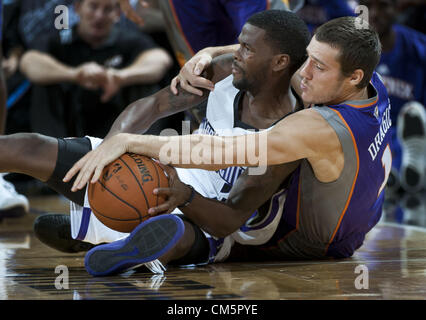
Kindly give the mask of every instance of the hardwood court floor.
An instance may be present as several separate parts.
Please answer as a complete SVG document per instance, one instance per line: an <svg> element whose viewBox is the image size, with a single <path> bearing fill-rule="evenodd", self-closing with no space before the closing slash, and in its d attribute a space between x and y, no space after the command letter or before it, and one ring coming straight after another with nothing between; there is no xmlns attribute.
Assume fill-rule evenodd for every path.
<svg viewBox="0 0 426 320"><path fill-rule="evenodd" d="M4 219L0 224L0 300L26 299L36 300L53 299L57 300L84 299L182 299L186 300L211 299L330 299L335 300L358 299L426 299L426 228L391 222L382 222L370 232L364 245L352 258L336 261L284 262L256 263L225 263L185 269L171 268L163 275L130 272L119 276L95 278L87 274L83 266L84 254L65 254L46 247L35 238L32 232L32 223L41 211L68 212L68 202L56 196L31 199L32 212L26 216L18 219ZM55 282L63 287L66 283L56 278L64 274L62 270L55 273L56 266L67 266L69 274L68 288L56 289ZM399 219L391 209L384 216L384 220L395 221ZM368 280L365 270L355 274L356 268L361 265L368 267ZM368 284L368 289L356 289L356 283ZM356 279L361 275L365 275L361 282ZM425 218L421 217L414 218L417 222Z"/></svg>

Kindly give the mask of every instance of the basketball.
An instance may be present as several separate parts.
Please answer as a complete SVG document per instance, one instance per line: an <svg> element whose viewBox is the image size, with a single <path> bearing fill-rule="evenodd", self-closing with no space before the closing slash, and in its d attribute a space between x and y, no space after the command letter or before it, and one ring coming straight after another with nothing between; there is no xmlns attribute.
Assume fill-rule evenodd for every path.
<svg viewBox="0 0 426 320"><path fill-rule="evenodd" d="M165 199L153 194L153 190L156 188L169 186L168 179L162 168L153 160L144 156L130 153L126 153L104 168L101 176L95 184L89 183L88 192L89 203L92 211L97 218L106 226L116 231L129 233L142 222L149 218L148 209L159 205L165 201Z"/></svg>

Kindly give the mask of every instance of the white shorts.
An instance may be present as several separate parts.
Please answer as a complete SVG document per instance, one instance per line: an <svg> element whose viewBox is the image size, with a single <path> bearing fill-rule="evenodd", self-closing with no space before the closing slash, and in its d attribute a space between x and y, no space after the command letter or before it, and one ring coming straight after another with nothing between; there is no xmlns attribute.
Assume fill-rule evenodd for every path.
<svg viewBox="0 0 426 320"><path fill-rule="evenodd" d="M263 220L253 226L245 225L231 235L225 238L218 239L203 231L211 245L210 252L209 262L217 262L225 260L228 256L235 241L244 244L258 245L266 242L270 239L275 231L281 217L282 213L283 204L285 200L285 191L280 191L272 197L270 208L268 213ZM85 199L83 207L73 202L70 202L71 225L71 233L73 238L94 244L109 243L127 237L130 233L122 233L109 228L97 219L90 209L86 187ZM207 198L223 198L223 193L221 193L217 186L223 185L223 181L218 180L222 178L215 172L197 169L188 169L176 168L178 176L183 183L189 184L201 195ZM88 137L92 146L92 150L97 148L103 139ZM177 207L172 213L175 214L183 214Z"/></svg>

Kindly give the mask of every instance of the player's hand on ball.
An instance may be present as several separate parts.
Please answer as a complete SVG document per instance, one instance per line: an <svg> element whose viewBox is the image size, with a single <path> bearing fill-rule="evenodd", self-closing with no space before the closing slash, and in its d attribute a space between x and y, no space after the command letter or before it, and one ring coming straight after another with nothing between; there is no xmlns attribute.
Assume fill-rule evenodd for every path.
<svg viewBox="0 0 426 320"><path fill-rule="evenodd" d="M85 156L75 163L73 167L68 171L63 180L65 182L69 182L78 172L78 175L74 182L71 191L75 192L85 187L88 182L95 183L101 175L103 168L110 163L128 151L128 134L119 133L103 141L101 145L88 153Z"/></svg>
<svg viewBox="0 0 426 320"><path fill-rule="evenodd" d="M176 170L172 167L168 166L158 163L161 168L165 171L168 177L169 181L169 188L157 188L153 190L153 194L166 198L166 201L157 207L153 207L149 209L148 214L152 216L159 214L170 213L178 206L182 205L187 201L191 194L191 190L188 186L181 182L177 174Z"/></svg>

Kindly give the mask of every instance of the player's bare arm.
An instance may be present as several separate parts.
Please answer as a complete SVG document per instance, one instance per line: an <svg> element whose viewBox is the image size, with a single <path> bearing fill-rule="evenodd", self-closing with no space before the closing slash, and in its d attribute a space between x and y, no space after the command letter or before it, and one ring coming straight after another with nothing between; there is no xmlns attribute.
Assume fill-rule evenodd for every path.
<svg viewBox="0 0 426 320"><path fill-rule="evenodd" d="M195 95L183 90L177 95L172 94L170 87L166 87L154 94L136 101L129 105L119 116L115 121L105 139L119 133L134 133L143 134L157 120L177 113L191 108L208 99L209 90L203 90L201 96ZM206 71L204 75L216 83L226 77L229 73L231 62L229 62L229 58L224 55L214 60L210 67Z"/></svg>
<svg viewBox="0 0 426 320"><path fill-rule="evenodd" d="M226 202L206 198L195 192L195 196L191 202L187 207L181 209L184 214L204 230L216 237L224 237L234 232L246 222L258 208L261 215L264 211L260 209L278 189L282 183L286 180L301 162L297 161L291 163L275 166L268 167L266 172L262 175L249 175L246 170L237 180L233 186ZM170 184L170 188L161 188L154 190L156 194L167 197L167 201L158 207L150 208L149 215L156 215L164 212L169 213L173 211L176 206L184 204L190 197L191 193L191 189L180 181L175 170L167 166L163 166L169 177Z"/></svg>
<svg viewBox="0 0 426 320"><path fill-rule="evenodd" d="M74 175L78 173L72 189L74 191L81 189L89 182L93 183L97 181L101 174L104 167L126 152L141 154L164 161L165 153L167 153L168 164L186 168L196 168L208 170L218 170L233 166L248 166L273 165L291 162L306 158L312 166L316 176L321 182L328 182L333 181L339 177L343 166L344 159L339 139L332 128L320 114L313 109L305 109L289 116L282 120L270 130L251 135L246 135L231 137L222 137L206 135L193 135L166 137L156 136L141 136L129 134L118 134L104 143L102 150L94 150L78 161L66 174L64 181L69 181ZM210 150L209 154L199 163L199 158L186 155L189 146L189 152L204 150ZM226 150L232 145L232 160L224 158L230 152ZM260 154L261 144L266 142L266 154ZM247 155L261 155L254 163ZM217 161L217 154L222 155L222 161ZM186 146L187 148L172 148L172 146ZM181 163L185 156L189 163Z"/></svg>

